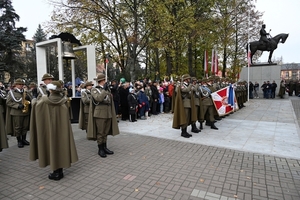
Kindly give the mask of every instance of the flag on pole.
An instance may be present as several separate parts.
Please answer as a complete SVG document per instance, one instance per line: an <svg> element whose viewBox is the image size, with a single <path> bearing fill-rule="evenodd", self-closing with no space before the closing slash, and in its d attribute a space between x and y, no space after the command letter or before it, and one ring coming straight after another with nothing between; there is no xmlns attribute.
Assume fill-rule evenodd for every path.
<svg viewBox="0 0 300 200"><path fill-rule="evenodd" d="M204 72L205 78L208 72L208 54L206 50L205 49L204 56Z"/></svg>
<svg viewBox="0 0 300 200"><path fill-rule="evenodd" d="M215 58L214 63L214 69L215 67L214 71L216 75L218 72L218 57L216 49L214 52L214 60Z"/></svg>
<svg viewBox="0 0 300 200"><path fill-rule="evenodd" d="M212 74L213 74L216 72L214 71L215 69L214 65L215 61L215 56L214 49L212 49L212 56L211 69Z"/></svg>
<svg viewBox="0 0 300 200"><path fill-rule="evenodd" d="M226 115L239 109L236 99L234 91L232 86L228 86L226 87L221 89L211 94L212 99L215 107L217 111L219 116L221 116Z"/></svg>
<svg viewBox="0 0 300 200"><path fill-rule="evenodd" d="M251 64L251 51L248 50L247 56L248 62L248 66L252 65Z"/></svg>

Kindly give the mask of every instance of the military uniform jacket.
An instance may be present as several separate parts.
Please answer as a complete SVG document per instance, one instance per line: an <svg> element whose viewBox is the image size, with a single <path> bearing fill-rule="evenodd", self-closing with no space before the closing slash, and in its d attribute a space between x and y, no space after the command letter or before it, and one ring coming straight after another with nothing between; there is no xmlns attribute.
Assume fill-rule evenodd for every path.
<svg viewBox="0 0 300 200"><path fill-rule="evenodd" d="M8 94L6 103L8 108L9 107L10 107L10 111L9 114L13 116L26 116L30 114L30 112L26 113L24 113L23 114L22 109L18 109L18 106L22 104L23 99L23 91L20 91L16 89L14 90L10 90L10 92ZM30 94L28 93L27 92L26 96L29 100L29 102L32 98Z"/></svg>
<svg viewBox="0 0 300 200"><path fill-rule="evenodd" d="M32 109L30 127L30 148L29 159L33 161L39 159L39 167L45 167L49 165L51 170L55 170L59 168L67 168L71 166L71 163L77 162L78 157L70 121L69 118L69 113L66 104L67 99L59 94L51 94L48 96L44 96L38 101L35 100L31 103L33 104Z"/></svg>
<svg viewBox="0 0 300 200"><path fill-rule="evenodd" d="M178 84L175 90L176 92L176 94L175 99L173 113L174 111L173 118L172 128L177 129L178 129L183 125L187 123L188 124L190 124L196 121L197 121L197 114L196 109L191 109L191 113L190 122L187 122L187 120L184 109L187 108L195 108L194 98L190 98L193 94L192 90L191 92L191 87L183 86L183 84ZM184 99L188 96L184 96L187 94L182 94L183 90L185 93L189 93L189 95L190 99L187 99L185 104ZM187 106L189 106L189 107L185 107Z"/></svg>
<svg viewBox="0 0 300 200"><path fill-rule="evenodd" d="M89 113L89 108L91 100L91 94L89 90L82 90L81 95L80 107L79 116L79 124L78 124L80 129L84 130L86 129L84 120L84 118L85 120L84 115Z"/></svg>
<svg viewBox="0 0 300 200"><path fill-rule="evenodd" d="M183 103L183 106L186 108L191 108L192 91L192 85L187 85L186 83L182 83L180 88L181 92L182 99Z"/></svg>
<svg viewBox="0 0 300 200"><path fill-rule="evenodd" d="M207 106L209 106L214 105L212 100L211 98L211 94L212 92L208 86L201 86L203 91L201 94L202 104L202 105ZM205 95L203 94L204 93L205 93L206 94L207 92L210 94ZM209 92L207 90L204 89L208 88L209 90Z"/></svg>
<svg viewBox="0 0 300 200"><path fill-rule="evenodd" d="M47 86L45 85L41 86L40 85L37 89L37 99L39 100L42 96L47 95L48 96Z"/></svg>
<svg viewBox="0 0 300 200"><path fill-rule="evenodd" d="M112 100L112 96L110 92L105 90L101 87L91 88L91 100L89 108L88 126L87 131L87 139L94 140L96 140L96 127L94 118L102 118L104 119L111 118L112 123L109 135L117 135L119 134L119 130L116 116L114 104Z"/></svg>
<svg viewBox="0 0 300 200"><path fill-rule="evenodd" d="M6 104L7 104L6 109L6 129L7 135L10 135L15 136L15 131L13 123L13 116L29 116L30 112L30 108L28 112L29 113L23 113L21 109L18 109L18 107L21 103L22 105L22 99L23 93L17 90L11 90L8 93ZM28 93L26 94L29 96L30 100L31 98Z"/></svg>

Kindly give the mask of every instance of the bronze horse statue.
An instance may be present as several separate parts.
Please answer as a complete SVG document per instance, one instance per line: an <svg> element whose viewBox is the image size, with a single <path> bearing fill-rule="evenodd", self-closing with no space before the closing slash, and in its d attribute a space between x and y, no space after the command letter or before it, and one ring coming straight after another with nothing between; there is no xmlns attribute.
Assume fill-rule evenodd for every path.
<svg viewBox="0 0 300 200"><path fill-rule="evenodd" d="M269 38L269 49L267 49L267 46L265 42L259 41L250 42L251 60L251 64L253 64L252 59L253 55L255 54L257 50L264 51L270 51L268 61L271 65L272 61L271 60L273 52L277 47L278 44L281 40L281 43L285 43L286 40L289 35L290 34L286 34L282 33L283 34L279 34L272 38ZM247 52L248 50L248 44L247 46Z"/></svg>

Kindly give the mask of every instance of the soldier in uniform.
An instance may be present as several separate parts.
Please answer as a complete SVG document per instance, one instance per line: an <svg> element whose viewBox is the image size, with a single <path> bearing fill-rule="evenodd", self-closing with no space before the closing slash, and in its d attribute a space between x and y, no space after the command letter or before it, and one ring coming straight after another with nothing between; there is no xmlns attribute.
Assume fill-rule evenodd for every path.
<svg viewBox="0 0 300 200"><path fill-rule="evenodd" d="M200 118L200 95L199 84L197 83L197 79L194 77L191 78L193 87L192 90L193 88L193 93L194 95L190 98L194 98L195 109L196 111L197 119L199 122ZM196 122L193 122L192 124L192 128L191 132L198 133L202 131L196 127Z"/></svg>
<svg viewBox="0 0 300 200"><path fill-rule="evenodd" d="M37 90L37 100L39 100L43 95L47 95L48 97L49 93L47 90L47 85L51 83L53 81L54 77L50 74L47 73L43 75L42 80L44 83L44 85L39 86Z"/></svg>
<svg viewBox="0 0 300 200"><path fill-rule="evenodd" d="M90 104L91 100L91 90L94 84L93 85L92 81L90 81L84 84L84 88L85 89L81 90L81 101L80 105L79 120L79 128L83 130L87 130L88 121L89 109Z"/></svg>
<svg viewBox="0 0 300 200"><path fill-rule="evenodd" d="M61 95L61 85L58 81L54 81L46 86L50 96L43 95L38 101L34 100L32 102L32 113L30 125L31 134L30 143L31 141L29 159L32 161L39 160L39 167L45 167L50 165L50 169L54 171L48 175L49 179L58 181L64 177L63 168L67 168L71 166L71 163L78 161L78 157L73 135L71 124L68 118L68 109L66 105L67 98Z"/></svg>
<svg viewBox="0 0 300 200"><path fill-rule="evenodd" d="M119 130L117 121L116 116L112 95L109 89L109 85L105 82L107 82L106 78L104 74L100 74L95 79L99 85L91 89L92 102L90 103L89 112L89 117L87 135L88 139L97 140L98 148L98 155L101 157L107 157L107 154L113 154L115 153L107 148L107 135L115 135L119 134Z"/></svg>
<svg viewBox="0 0 300 200"><path fill-rule="evenodd" d="M29 91L28 91L33 98L37 98L37 87L36 83L32 82L29 84Z"/></svg>
<svg viewBox="0 0 300 200"><path fill-rule="evenodd" d="M7 135L5 127L5 108L6 98L7 94L6 93L5 88L2 83L1 81L0 84L0 153L4 148L8 148Z"/></svg>
<svg viewBox="0 0 300 200"><path fill-rule="evenodd" d="M203 123L206 114L209 120L209 124L211 127L211 129L219 130L218 129L215 125L214 110L215 109L214 106L213 101L211 97L211 93L212 93L211 89L208 85L207 82L208 82L207 80L203 80L201 87L200 85L201 96L203 108L202 123Z"/></svg>
<svg viewBox="0 0 300 200"><path fill-rule="evenodd" d="M172 127L176 129L177 129L181 128L182 132L181 131L181 136L187 138L192 137L192 135L187 132L187 126L195 122L196 122L197 118L196 114L196 110L191 108L195 108L194 98L192 98L194 92L193 91L193 87L194 87L190 82L190 75L186 74L182 76L182 80L181 84L177 87L176 88L176 93L177 91L174 107L173 123Z"/></svg>
<svg viewBox="0 0 300 200"><path fill-rule="evenodd" d="M29 145L29 143L26 139L26 135L28 130L29 130L29 116L30 114L29 105L32 98L28 92L23 89L24 84L25 86L25 81L22 79L17 79L14 83L15 87L16 88L11 90L8 94L6 103L7 105L7 122L6 120L7 133L13 136L17 137L18 145L19 149L24 147L24 145Z"/></svg>

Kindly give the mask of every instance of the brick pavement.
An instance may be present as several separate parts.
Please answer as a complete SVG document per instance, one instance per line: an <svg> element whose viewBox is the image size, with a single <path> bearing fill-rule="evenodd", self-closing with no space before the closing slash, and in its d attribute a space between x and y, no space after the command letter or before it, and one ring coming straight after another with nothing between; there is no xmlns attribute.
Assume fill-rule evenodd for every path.
<svg viewBox="0 0 300 200"><path fill-rule="evenodd" d="M70 168L64 170L65 178L59 181L52 181L47 178L49 168L39 168L38 163L29 161L28 156L29 146L21 149L14 145L0 153L0 200L11 199L15 200L20 199L79 199L128 200L149 199L165 200L169 199L176 200L225 199L229 200L236 199L246 200L255 199L273 199L300 200L300 160L290 159L260 154L184 142L139 135L133 134L122 134L108 139L108 145L116 153L105 158L100 158L97 154L96 143L83 138L75 140L80 160Z"/></svg>

